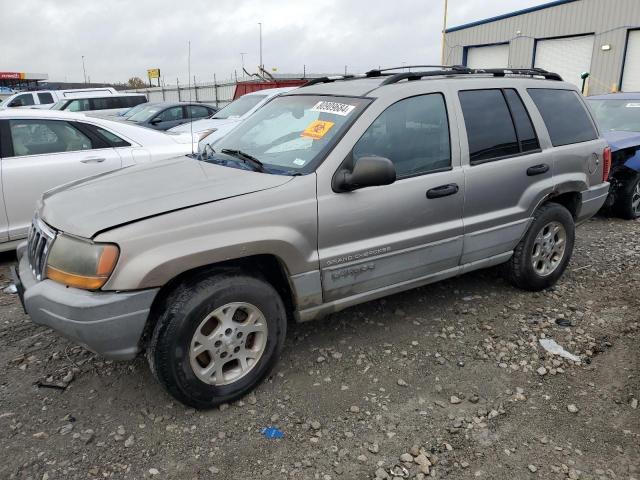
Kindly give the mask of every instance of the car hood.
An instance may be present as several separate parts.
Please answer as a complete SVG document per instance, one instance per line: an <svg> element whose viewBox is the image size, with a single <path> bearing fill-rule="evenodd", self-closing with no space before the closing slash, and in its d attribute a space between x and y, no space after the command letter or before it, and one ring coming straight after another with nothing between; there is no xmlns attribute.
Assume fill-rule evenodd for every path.
<svg viewBox="0 0 640 480"><path fill-rule="evenodd" d="M217 165L197 160L185 156L168 160L139 165L63 185L44 193L39 205L39 216L48 224L56 229L90 239L99 232L134 221L198 205L230 198L276 187L290 181L292 177L268 174Z"/></svg>
<svg viewBox="0 0 640 480"><path fill-rule="evenodd" d="M206 130L215 128L219 128L223 126L239 123L243 118L237 117L233 118L219 119L210 118L212 119L204 119L193 122L192 126L188 122L186 123L170 129L171 132L189 132L193 127L193 133L199 133Z"/></svg>
<svg viewBox="0 0 640 480"><path fill-rule="evenodd" d="M640 132L616 131L607 131L602 134L611 147L612 152L636 146L640 146Z"/></svg>

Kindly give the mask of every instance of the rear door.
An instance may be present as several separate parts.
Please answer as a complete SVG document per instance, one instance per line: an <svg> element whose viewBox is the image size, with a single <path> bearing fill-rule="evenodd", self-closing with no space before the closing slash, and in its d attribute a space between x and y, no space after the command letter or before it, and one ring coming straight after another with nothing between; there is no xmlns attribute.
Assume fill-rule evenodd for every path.
<svg viewBox="0 0 640 480"><path fill-rule="evenodd" d="M460 125L466 189L464 207L464 246L461 264L466 264L481 260L488 260L512 250L525 232L530 222L530 211L553 187L553 157L548 145L542 145L522 99L522 93L512 88L502 89L459 90L458 94L461 110Z"/></svg>
<svg viewBox="0 0 640 480"><path fill-rule="evenodd" d="M393 184L340 193L331 190L330 179L323 173L318 180L318 242L324 301L329 302L356 295L376 295L394 288L403 289L422 283L439 272L456 270L462 249L462 211L464 191L464 178L459 162L459 151L456 143L449 140L456 137L456 127L451 128L444 93L421 94L420 85L411 85L416 91L416 96L404 98L401 91L398 99L386 107L360 137L347 158L351 162L365 156L377 156L389 158L395 164L397 179ZM375 113L385 105L379 104L376 108ZM374 113L368 110L366 118Z"/></svg>
<svg viewBox="0 0 640 480"><path fill-rule="evenodd" d="M8 220L8 233L10 241L25 237L38 200L43 192L64 183L120 168L122 161L119 154L102 139L83 128L81 124L59 120L33 119L15 119L6 121L7 138L10 143L7 155L2 157L2 184Z"/></svg>

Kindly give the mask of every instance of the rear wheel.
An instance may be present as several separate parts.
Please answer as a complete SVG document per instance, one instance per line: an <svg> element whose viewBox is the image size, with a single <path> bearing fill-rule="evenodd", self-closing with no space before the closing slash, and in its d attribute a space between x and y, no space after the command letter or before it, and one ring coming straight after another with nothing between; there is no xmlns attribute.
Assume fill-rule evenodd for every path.
<svg viewBox="0 0 640 480"><path fill-rule="evenodd" d="M516 286L525 290L536 291L547 288L555 284L566 268L572 253L575 239L575 227L573 219L568 210L559 204L550 202L540 207L534 214L534 219L526 233L517 246L511 259L506 265L506 275L510 282Z"/></svg>
<svg viewBox="0 0 640 480"><path fill-rule="evenodd" d="M160 382L170 394L183 403L200 409L211 408L219 404L232 401L246 394L258 384L275 364L283 345L286 332L286 316L284 304L275 289L268 283L260 279L235 273L219 273L206 278L190 280L179 287L169 296L168 307L158 318L148 350L148 356L151 367Z"/></svg>
<svg viewBox="0 0 640 480"><path fill-rule="evenodd" d="M640 218L640 174L639 174L624 181L619 190L619 194L615 205L618 213L622 218L629 219L633 219Z"/></svg>

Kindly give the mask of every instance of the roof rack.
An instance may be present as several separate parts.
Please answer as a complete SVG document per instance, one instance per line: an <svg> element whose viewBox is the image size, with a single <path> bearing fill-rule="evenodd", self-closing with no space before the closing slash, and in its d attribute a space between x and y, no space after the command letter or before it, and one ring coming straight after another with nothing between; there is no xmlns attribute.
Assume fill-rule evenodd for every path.
<svg viewBox="0 0 640 480"><path fill-rule="evenodd" d="M459 75L491 75L495 77L503 77L512 75L516 75L536 77L542 77L549 80L563 81L562 77L558 74L539 68L506 68L474 69L460 65L413 65L409 66L395 67L381 69L375 69L362 74L341 75L335 76L314 78L307 82L304 86L308 86L321 83L329 83L337 81L364 78L387 77L381 82L379 86L393 84L403 80L413 81L427 77ZM394 73L386 73L395 70L408 68L439 68L439 70L435 70Z"/></svg>
<svg viewBox="0 0 640 480"><path fill-rule="evenodd" d="M563 81L562 77L556 73L550 72L539 68L517 69L507 69L503 68L497 69L473 69L462 66L453 66L446 70L438 70L419 72L405 72L392 75L381 82L380 86L396 83L402 80L418 80L425 77L435 76L458 75L491 75L495 77L504 77L510 75L519 75L537 77L542 77L549 80Z"/></svg>

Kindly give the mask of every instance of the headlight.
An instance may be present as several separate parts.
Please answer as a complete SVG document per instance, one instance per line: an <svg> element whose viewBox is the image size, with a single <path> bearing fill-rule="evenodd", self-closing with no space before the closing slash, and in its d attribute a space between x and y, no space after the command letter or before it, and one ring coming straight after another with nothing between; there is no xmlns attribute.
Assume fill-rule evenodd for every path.
<svg viewBox="0 0 640 480"><path fill-rule="evenodd" d="M216 128L212 128L201 132L198 135L198 141L201 141L212 133L218 130Z"/></svg>
<svg viewBox="0 0 640 480"><path fill-rule="evenodd" d="M84 289L93 290L101 288L106 282L114 269L119 256L119 249L115 244L95 243L60 234L54 241L47 261L46 276L50 279L68 286Z"/></svg>

